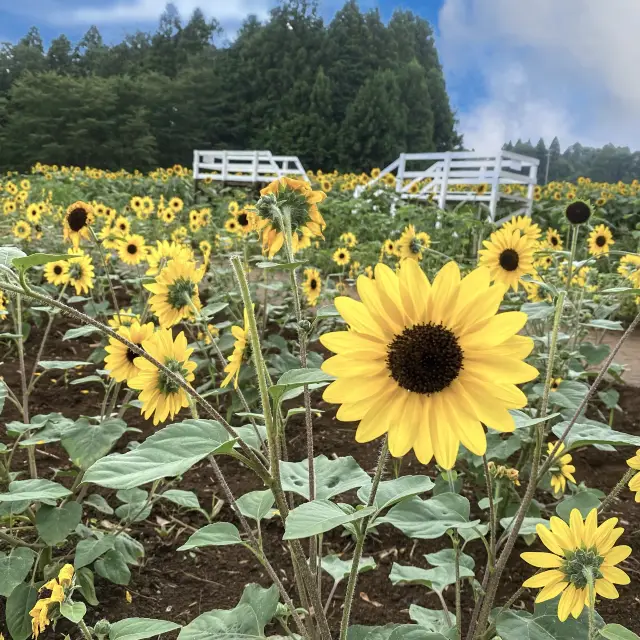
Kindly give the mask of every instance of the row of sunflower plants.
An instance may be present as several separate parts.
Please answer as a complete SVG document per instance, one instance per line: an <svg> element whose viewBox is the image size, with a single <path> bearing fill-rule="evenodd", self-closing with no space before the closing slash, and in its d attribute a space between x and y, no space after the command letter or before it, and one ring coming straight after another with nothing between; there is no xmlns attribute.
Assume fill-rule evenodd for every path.
<svg viewBox="0 0 640 640"><path fill-rule="evenodd" d="M281 179L265 188L255 206L232 206L225 227L249 227L258 234L266 259L251 260L256 244L244 235L222 248L231 254L228 268L200 240L201 265L183 236L146 251L118 223L117 209L98 235L93 205L76 201L64 214L63 227L70 253L25 255L18 249L2 249L2 289L8 297L22 381L20 390L2 389L24 418L11 432L28 455L30 479L19 479L8 457L4 463L8 528L1 538L14 549L3 559L14 586L8 588L7 625L14 640L38 634L60 616L77 625L84 637L148 637L180 626L172 622L129 620L87 626L82 598L92 605L91 570L122 585L136 543L127 531L160 500L194 501L173 485L194 465L206 459L238 523L212 522L193 534L178 551L239 544L263 566L273 583L269 589L249 585L234 610L205 612L180 630L180 637L264 637L267 624L276 619L287 636L309 638L515 638L533 629L550 637L625 638L618 625L606 625L596 611L598 598L617 598L616 586L630 581L618 566L632 551L616 542L623 532L613 517L598 525L598 519L628 482L634 491L637 457L630 460L630 469L610 496L574 482L571 451L580 447L640 446L640 440L584 415L592 400L615 412L616 352L640 320L636 316L612 350L599 343L598 332L623 330L616 317L620 297L637 295L631 260L610 269L612 237L594 227L585 257L585 229L593 216L589 202L575 201L565 208L569 252L554 227L543 231L528 218L515 218L486 239L477 264L460 266L411 223L381 244L378 263L358 275L348 253L358 242L354 232L341 232L332 259L343 270L330 290L335 306L308 312L321 296L320 274L299 259L325 235L324 193L299 180ZM80 322L72 337L94 330L107 337L103 369L95 382L105 387L101 416L67 425L63 416L28 417L32 380L24 374L23 309L37 316L46 307ZM411 623L372 628L353 624L351 612L360 572L373 567L364 554L368 535L385 524L416 540L444 538L450 546L426 558L432 569L394 564L390 576L392 584L420 584L437 595L443 610L412 606ZM357 423L356 442L380 441L379 463L372 479L350 457L331 460L314 452L312 395L321 389L324 402L338 405L337 420ZM541 588L533 614L512 609L519 591L505 602L496 600L497 589L519 537L544 544L549 552L525 552L521 557L539 570L522 587ZM261 540L259 522L273 513L283 521L283 541L292 553L294 591L286 589ZM123 419L131 405L159 425L187 408L192 418L166 426L125 454L108 454L127 427ZM36 447L59 440L76 466L72 488L37 477ZM216 458L229 455L257 476L265 488L238 498L232 494ZM112 509L91 486L117 491L121 522L107 532L83 523L83 508ZM346 585L339 629L330 624L318 580L323 570ZM288 461L288 418L303 414L308 458L299 462ZM121 284L143 302L139 311L119 308L112 253L135 271ZM352 557L323 556L322 536L335 529L346 531L356 541ZM435 475L400 476L398 462L410 452ZM99 301L63 299L65 286L95 288ZM232 322L210 322L225 309L233 319L229 358L220 333ZM486 548L486 566L480 571L465 550L472 544ZM323 347L336 354L324 361L308 347L318 333ZM271 321L297 335L293 346L272 332ZM462 589L471 589L476 608L463 618ZM31 279L42 266L47 285L61 287L57 297ZM54 540L39 523L48 516L65 536ZM357 500L349 505L335 498L355 488ZM449 611L443 592L455 590L455 611ZM632 286L603 288L603 281L618 284L623 276ZM141 274L138 253L144 253L149 268ZM201 289L219 292L201 304ZM84 364L54 361L67 370ZM197 210L194 228L208 217ZM307 266L302 286L297 272Z"/></svg>

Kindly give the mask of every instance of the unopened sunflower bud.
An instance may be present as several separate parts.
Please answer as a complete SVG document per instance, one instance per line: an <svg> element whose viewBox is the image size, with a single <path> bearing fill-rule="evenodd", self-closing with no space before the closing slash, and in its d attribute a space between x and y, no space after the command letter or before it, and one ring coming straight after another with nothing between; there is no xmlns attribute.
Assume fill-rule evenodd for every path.
<svg viewBox="0 0 640 640"><path fill-rule="evenodd" d="M93 629L96 636L100 639L104 638L108 636L111 628L109 621L106 619L102 619L95 624Z"/></svg>

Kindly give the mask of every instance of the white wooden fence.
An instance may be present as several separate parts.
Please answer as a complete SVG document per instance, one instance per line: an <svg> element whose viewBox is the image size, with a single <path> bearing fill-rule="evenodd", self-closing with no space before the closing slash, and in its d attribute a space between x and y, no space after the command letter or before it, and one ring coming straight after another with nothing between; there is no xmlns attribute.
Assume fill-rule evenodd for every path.
<svg viewBox="0 0 640 640"><path fill-rule="evenodd" d="M238 151L224 150L220 151L204 150L194 150L193 161L193 174L194 180L200 180L208 178L215 181L225 182L248 183L252 184L269 182L280 177L293 175L308 180L305 170L297 156L275 156L268 150L244 150Z"/></svg>
<svg viewBox="0 0 640 640"><path fill-rule="evenodd" d="M502 151L495 156L474 152L410 153L404 153L366 185L356 187L355 196L359 196L364 190L372 187L386 175L395 172L396 191L402 198L435 201L442 210L447 202L456 201L483 202L488 203L491 220L495 221L497 205L500 200L522 203L523 207L503 218L507 219L518 213L531 214L533 202L534 188L537 181L538 159L506 151ZM507 193L499 189L503 185L523 185L527 187L526 196L522 196L520 190L516 193ZM486 185L486 191L479 193L473 189L473 185ZM468 190L454 190L450 187L459 185L470 185ZM415 191L415 185L420 185L419 189Z"/></svg>

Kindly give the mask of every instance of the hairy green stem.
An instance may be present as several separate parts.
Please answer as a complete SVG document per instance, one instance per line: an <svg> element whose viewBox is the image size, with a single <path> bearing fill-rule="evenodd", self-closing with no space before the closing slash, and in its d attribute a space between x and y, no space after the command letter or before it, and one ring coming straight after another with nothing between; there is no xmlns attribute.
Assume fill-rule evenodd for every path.
<svg viewBox="0 0 640 640"><path fill-rule="evenodd" d="M605 498L598 509L598 513L602 513L606 510L619 494L627 485L627 484L637 472L637 470L629 468L620 480Z"/></svg>

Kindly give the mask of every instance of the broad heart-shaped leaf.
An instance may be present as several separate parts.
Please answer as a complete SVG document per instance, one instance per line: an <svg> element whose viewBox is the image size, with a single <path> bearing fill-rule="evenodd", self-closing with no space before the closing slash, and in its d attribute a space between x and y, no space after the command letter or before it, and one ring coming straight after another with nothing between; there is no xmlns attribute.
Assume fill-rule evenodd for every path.
<svg viewBox="0 0 640 640"><path fill-rule="evenodd" d="M425 558L430 565L434 566L438 566L455 565L455 551L452 549L444 549L437 552L429 554L425 554ZM475 560L470 556L461 552L459 558L460 565L472 570L475 568Z"/></svg>
<svg viewBox="0 0 640 640"><path fill-rule="evenodd" d="M640 447L640 437L612 430L603 425L602 427L592 424L576 423L572 428L567 437L565 444L568 450L575 449L586 445L605 444L616 446L629 446ZM559 423L552 428L553 432L557 437L561 436L569 422L564 421Z"/></svg>
<svg viewBox="0 0 640 640"><path fill-rule="evenodd" d="M66 618L72 622L77 624L81 620L82 620L86 612L86 606L84 602L78 601L80 602L68 603L60 603L60 612L62 616Z"/></svg>
<svg viewBox="0 0 640 640"><path fill-rule="evenodd" d="M6 624L12 640L25 640L30 637L32 633L30 612L38 598L38 592L36 588L25 583L22 583L14 588L6 603Z"/></svg>
<svg viewBox="0 0 640 640"><path fill-rule="evenodd" d="M243 603L230 610L213 610L200 615L182 629L177 640L235 640L255 640L264 638L264 634L257 616L253 608L248 604Z"/></svg>
<svg viewBox="0 0 640 640"><path fill-rule="evenodd" d="M12 259L12 263L16 268L25 270L35 266L40 266L51 262L55 262L63 260L69 260L77 256L66 254L35 253L30 255L19 257L15 257Z"/></svg>
<svg viewBox="0 0 640 640"><path fill-rule="evenodd" d="M542 524L548 527L549 521L544 519L532 517L525 517L519 532L519 535L527 536L528 535L536 535L536 527L538 524ZM500 523L504 530L511 529L511 525L514 518L510 517L500 519Z"/></svg>
<svg viewBox="0 0 640 640"><path fill-rule="evenodd" d="M253 491L243 495L237 499L237 503L240 510L243 515L257 521L259 521L266 517L272 510L275 499L271 490L267 489L262 491Z"/></svg>
<svg viewBox="0 0 640 640"><path fill-rule="evenodd" d="M277 403L287 391L306 385L322 383L328 383L336 379L335 377L325 373L320 369L307 368L305 369L297 369L289 370L281 376L276 385L271 386L268 392Z"/></svg>
<svg viewBox="0 0 640 640"><path fill-rule="evenodd" d="M2 246L0 249L0 265L9 267L12 266L14 259L18 259L27 256L24 252L16 247L10 246Z"/></svg>
<svg viewBox="0 0 640 640"><path fill-rule="evenodd" d="M263 635L264 633L264 627L271 621L275 614L279 603L279 592L277 586L273 585L268 588L264 588L257 584L252 583L245 586L241 597L238 606L249 605L253 610Z"/></svg>
<svg viewBox="0 0 640 640"><path fill-rule="evenodd" d="M577 409L588 391L588 386L582 382L576 381L563 381L558 387L556 391L551 392L549 398L549 403L551 406L556 405L573 411Z"/></svg>
<svg viewBox="0 0 640 640"><path fill-rule="evenodd" d="M124 558L127 564L136 566L140 565L139 560L143 558L145 554L144 547L141 543L134 539L125 532L122 532L118 535L113 537L114 541L114 547Z"/></svg>
<svg viewBox="0 0 640 640"><path fill-rule="evenodd" d="M586 323L580 323L584 326L616 331L622 331L623 329L622 323L620 321L616 321L605 319L593 319Z"/></svg>
<svg viewBox="0 0 640 640"><path fill-rule="evenodd" d="M58 369L65 370L72 369L77 367L86 366L90 366L94 364L86 361L40 361L38 364L40 367L46 370L53 370Z"/></svg>
<svg viewBox="0 0 640 640"><path fill-rule="evenodd" d="M333 554L325 556L321 559L321 568L325 571L332 577L335 582L339 582L348 577L350 573L352 564L352 560L343 560L337 555ZM360 558L358 569L359 574L376 568L376 564L374 559L369 557Z"/></svg>
<svg viewBox="0 0 640 640"><path fill-rule="evenodd" d="M91 506L100 512L111 516L114 512L113 508L110 506L104 497L98 494L91 494L86 497L83 504L87 504Z"/></svg>
<svg viewBox="0 0 640 640"><path fill-rule="evenodd" d="M568 523L572 509L578 509L584 519L594 508L598 509L601 503L599 497L599 492L587 489L579 492L573 495L568 496L561 500L556 507L556 514Z"/></svg>
<svg viewBox="0 0 640 640"><path fill-rule="evenodd" d="M96 560L94 566L96 573L115 584L121 585L125 585L129 584L131 578L131 574L126 562L121 553L114 549L110 549L103 555Z"/></svg>
<svg viewBox="0 0 640 640"><path fill-rule="evenodd" d="M88 469L97 461L105 456L125 431L127 426L124 421L116 418L110 418L97 425L92 424L86 418L81 418L71 427L64 431L61 443L69 455L74 464L84 470Z"/></svg>
<svg viewBox="0 0 640 640"><path fill-rule="evenodd" d="M445 613L443 610L431 610L412 603L409 608L409 617L422 628L430 632L437 632L448 633L453 627L449 622ZM455 617L451 614L451 623L455 626Z"/></svg>
<svg viewBox="0 0 640 640"><path fill-rule="evenodd" d="M430 490L434 487L434 482L427 476L404 476L394 479L380 482L374 501L374 506L380 511L390 507L408 498ZM368 503L371 487L370 481L367 485L362 486L358 492L358 499L364 504Z"/></svg>
<svg viewBox="0 0 640 640"><path fill-rule="evenodd" d="M455 564L450 564L439 566L429 569L411 566L406 566L394 563L391 570L389 577L393 585L420 584L430 588L435 591L442 592L447 586L455 583ZM460 578L474 577L474 572L465 566L460 565Z"/></svg>
<svg viewBox="0 0 640 640"><path fill-rule="evenodd" d="M453 636L449 634L445 635L437 632L431 632L424 628L418 625L404 624L392 624L394 623L383 626L376 626L354 625L348 628L347 640L452 640Z"/></svg>
<svg viewBox="0 0 640 640"><path fill-rule="evenodd" d="M95 561L95 560L114 547L115 542L113 537L106 536L99 539L90 539L82 540L77 544L75 553L74 566L76 570L88 565Z"/></svg>
<svg viewBox="0 0 640 640"><path fill-rule="evenodd" d="M110 627L109 636L109 640L142 640L146 638L155 637L182 627L181 625L173 622L162 620L146 618L128 618L112 623Z"/></svg>
<svg viewBox="0 0 640 640"><path fill-rule="evenodd" d="M504 612L496 619L497 633L503 640L584 640L588 637L588 621L586 608L577 620L570 617L563 623L558 620L558 598L536 605L533 614L525 611L516 612L512 610ZM595 615L597 628L603 625L602 620L596 611Z"/></svg>
<svg viewBox="0 0 640 640"><path fill-rule="evenodd" d="M608 624L599 630L600 635L608 640L640 640L640 636L618 624Z"/></svg>
<svg viewBox="0 0 640 640"><path fill-rule="evenodd" d="M10 596L13 590L26 578L30 571L36 556L35 552L29 548L19 547L13 549L9 555L4 555L0 556L0 596L6 597Z"/></svg>
<svg viewBox="0 0 640 640"><path fill-rule="evenodd" d="M595 345L591 343L584 343L580 345L579 350L586 360L588 365L594 366L599 365L609 354L611 350L610 346L605 344Z"/></svg>
<svg viewBox="0 0 640 640"><path fill-rule="evenodd" d="M64 541L71 532L75 530L82 517L82 506L78 503L74 501L70 501L59 507L55 507L43 505L39 508L36 514L36 528L40 537L47 545L52 546Z"/></svg>
<svg viewBox="0 0 640 640"><path fill-rule="evenodd" d="M479 525L481 520L469 521L470 504L467 498L453 493L444 493L427 500L423 500L417 497L413 497L395 506L383 517L376 520L377 524L386 523L391 524L402 531L406 535L413 538L426 539L437 538L445 534L448 529L470 529Z"/></svg>
<svg viewBox="0 0 640 640"><path fill-rule="evenodd" d="M214 453L223 453L231 450L235 442L218 422L210 420L194 420L190 419L167 426L149 437L135 449L124 454L112 454L97 461L85 474L84 481L106 487L120 489L133 488L161 478L179 476L208 455Z"/></svg>
<svg viewBox="0 0 640 640"><path fill-rule="evenodd" d="M160 497L180 506L191 509L201 509L200 504L197 496L195 492L175 489L171 489L163 492Z"/></svg>
<svg viewBox="0 0 640 640"><path fill-rule="evenodd" d="M67 330L63 337L63 341L71 340L76 338L85 336L90 335L94 333L100 333L100 330L95 327L91 325L83 325L79 327L73 328Z"/></svg>
<svg viewBox="0 0 640 640"><path fill-rule="evenodd" d="M614 409L618 406L618 402L620 398L620 394L615 388L611 388L606 390L600 391L597 393L598 397L608 409Z"/></svg>
<svg viewBox="0 0 640 640"><path fill-rule="evenodd" d="M46 504L55 505L58 499L68 496L71 492L63 486L57 483L44 479L31 479L29 480L20 480L14 481L9 484L9 493L0 493L0 502L18 502L25 501L32 502L39 501Z"/></svg>
<svg viewBox="0 0 640 640"><path fill-rule="evenodd" d="M355 488L361 487L365 484L370 482L370 477L358 464L352 456L342 457L334 460L328 459L324 454L314 458L314 467L316 482L316 499L328 499ZM290 491L309 499L309 475L308 459L298 462L281 462L281 474L282 486L285 491Z"/></svg>
<svg viewBox="0 0 640 640"><path fill-rule="evenodd" d="M283 540L305 538L329 531L339 526L360 520L370 515L375 511L375 507L364 508L360 510L351 512L346 506L343 508L327 500L315 500L303 504L290 511L285 523L285 533Z"/></svg>
<svg viewBox="0 0 640 640"><path fill-rule="evenodd" d="M185 544L178 548L178 551L185 551L194 548L198 548L208 546L223 546L243 543L238 530L236 526L231 523L223 522L217 522L203 527L191 535Z"/></svg>

